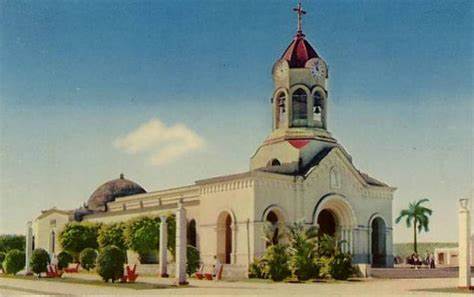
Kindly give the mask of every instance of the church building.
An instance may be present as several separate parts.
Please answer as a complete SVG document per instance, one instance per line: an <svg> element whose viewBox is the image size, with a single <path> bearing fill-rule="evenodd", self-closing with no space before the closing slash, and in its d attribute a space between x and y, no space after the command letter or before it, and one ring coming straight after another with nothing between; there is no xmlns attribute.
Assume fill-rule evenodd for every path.
<svg viewBox="0 0 474 297"><path fill-rule="evenodd" d="M123 175L100 186L90 197L82 208L74 210L61 210L54 208L43 212L29 224L30 248L43 248L53 254L60 251L58 235L65 224L72 221L95 222L107 223L125 221L137 216L162 216L172 214L180 204L186 209L188 243L197 247L205 264L215 264L214 256L230 267L246 267L265 252L266 244L263 238L265 224L279 225L302 221L308 226L318 226L320 234L329 234L345 241L341 248L353 254L353 263L384 267L393 266L392 245L392 204L394 188L362 172L355 167L352 157L332 135L328 126L330 99L328 84L330 75L328 65L306 38L301 26L302 8L299 4L295 10L298 16L298 30L286 49L273 65L272 74L274 85L269 106L273 115L272 131L250 157L249 170L241 173L201 179L190 185L148 192L137 183L128 179Z"/></svg>

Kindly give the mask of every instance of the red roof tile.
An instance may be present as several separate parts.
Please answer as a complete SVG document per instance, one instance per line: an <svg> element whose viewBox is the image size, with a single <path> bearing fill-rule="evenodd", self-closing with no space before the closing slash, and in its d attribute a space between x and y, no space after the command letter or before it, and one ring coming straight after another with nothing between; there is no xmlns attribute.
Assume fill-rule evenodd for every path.
<svg viewBox="0 0 474 297"><path fill-rule="evenodd" d="M313 48L305 38L304 39L305 35L301 33L298 33L292 42L288 47L282 56L282 58L288 61L291 68L301 68L305 67L305 63L312 58L318 58L319 56Z"/></svg>

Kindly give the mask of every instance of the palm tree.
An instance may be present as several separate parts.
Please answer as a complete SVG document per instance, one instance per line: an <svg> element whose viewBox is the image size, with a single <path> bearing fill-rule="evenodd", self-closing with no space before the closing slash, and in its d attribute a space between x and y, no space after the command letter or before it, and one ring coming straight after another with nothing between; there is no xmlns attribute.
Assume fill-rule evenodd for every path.
<svg viewBox="0 0 474 297"><path fill-rule="evenodd" d="M428 233L429 229L428 227L429 223L429 216L431 216L432 210L421 205L422 204L429 201L429 199L422 199L418 201L410 203L408 209L402 209L399 216L396 220L397 225L403 218L406 218L406 222L407 228L410 228L412 221L414 222L413 226L414 230L414 252L417 253L417 228L419 233L423 230Z"/></svg>

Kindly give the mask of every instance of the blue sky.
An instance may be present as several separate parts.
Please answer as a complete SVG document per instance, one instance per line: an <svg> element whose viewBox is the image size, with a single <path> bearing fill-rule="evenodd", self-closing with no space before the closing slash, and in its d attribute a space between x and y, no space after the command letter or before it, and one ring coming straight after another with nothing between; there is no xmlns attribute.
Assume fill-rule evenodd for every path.
<svg viewBox="0 0 474 297"><path fill-rule="evenodd" d="M117 177L121 172L150 190L191 183L198 179L248 170L248 159L271 129L270 97L272 93L271 67L291 41L296 29L296 19L291 9L296 4L292 1L0 1L0 233L23 232L25 221L34 217L39 211L53 206L70 209L81 205L101 183ZM330 66L330 92L329 129L351 154L360 169L398 188L394 202L394 214L414 199L429 197L434 211L431 232L421 236L421 240L457 241L457 199L473 195L473 5L471 1L306 1L302 4L308 12L303 21L303 29L308 39ZM185 142L190 149L164 163L152 162L153 147L141 147L132 152L119 142L150 121L168 132L173 145ZM413 234L403 226L395 226L395 241L410 241Z"/></svg>

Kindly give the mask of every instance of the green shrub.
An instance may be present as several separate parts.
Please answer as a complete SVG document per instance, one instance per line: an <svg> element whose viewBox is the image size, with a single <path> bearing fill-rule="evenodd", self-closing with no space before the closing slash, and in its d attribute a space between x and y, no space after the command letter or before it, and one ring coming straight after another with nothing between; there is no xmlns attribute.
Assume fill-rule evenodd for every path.
<svg viewBox="0 0 474 297"><path fill-rule="evenodd" d="M266 276L264 272L265 267L265 263L260 259L258 258L254 258L254 260L249 266L248 277L251 278L266 278Z"/></svg>
<svg viewBox="0 0 474 297"><path fill-rule="evenodd" d="M122 250L117 247L112 245L104 248L100 253L97 259L97 271L104 281L107 282L111 279L113 283L116 279L120 279L124 272L125 255Z"/></svg>
<svg viewBox="0 0 474 297"><path fill-rule="evenodd" d="M50 257L48 253L43 249L35 249L32 254L32 255L30 259L30 266L32 271L40 276L40 273L48 271L47 270L47 266L50 262Z"/></svg>
<svg viewBox="0 0 474 297"><path fill-rule="evenodd" d="M80 252L86 248L90 248L97 249L98 247L97 239L98 235L98 231L101 225L93 223L82 223L75 222L67 224L59 235L59 241L63 249L68 252L72 254L76 260L79 260L79 256Z"/></svg>
<svg viewBox="0 0 474 297"><path fill-rule="evenodd" d="M26 244L24 235L7 235L3 234L5 235L0 235L0 252L7 253L11 250L15 249L21 251L25 251L25 246Z"/></svg>
<svg viewBox="0 0 474 297"><path fill-rule="evenodd" d="M100 227L98 234L98 244L101 249L107 247L105 246L113 245L117 246L120 250L126 251L126 245L124 233L125 227L125 223L115 223L111 224L105 224Z"/></svg>
<svg viewBox="0 0 474 297"><path fill-rule="evenodd" d="M3 262L3 266L7 274L12 274L14 275L20 271L25 267L25 253L19 250L15 249L11 250L7 253Z"/></svg>
<svg viewBox="0 0 474 297"><path fill-rule="evenodd" d="M167 241L168 248L173 258L173 260L175 260L176 250L176 222L175 215L170 215L167 219L167 225L168 243Z"/></svg>
<svg viewBox="0 0 474 297"><path fill-rule="evenodd" d="M0 252L0 270L3 270L3 262L5 258L6 254L4 252Z"/></svg>
<svg viewBox="0 0 474 297"><path fill-rule="evenodd" d="M194 247L188 244L187 249L187 264L186 271L189 276L190 276L195 272L197 271L200 265L200 254L198 250Z"/></svg>
<svg viewBox="0 0 474 297"><path fill-rule="evenodd" d="M291 272L289 268L288 263L289 258L287 252L287 246L280 244L275 244L267 248L264 255L262 260L264 263L264 272L268 277L274 281L281 281L291 275Z"/></svg>
<svg viewBox="0 0 474 297"><path fill-rule="evenodd" d="M128 247L132 250L138 253L139 257L141 263L147 263L147 256L152 252L150 251L156 250L159 245L159 234L160 222L159 218L144 217L140 217L131 220L127 222L125 229L125 241Z"/></svg>
<svg viewBox="0 0 474 297"><path fill-rule="evenodd" d="M85 248L80 254L80 263L83 268L89 271L89 270L94 268L96 265L97 254L96 250L95 250L91 248Z"/></svg>
<svg viewBox="0 0 474 297"><path fill-rule="evenodd" d="M331 277L337 280L345 280L349 278L354 272L354 270L352 266L352 258L350 254L348 253L337 253L336 255L331 258L330 269L329 269Z"/></svg>
<svg viewBox="0 0 474 297"><path fill-rule="evenodd" d="M72 263L73 259L72 255L71 255L65 251L63 251L58 254L58 269L63 270L61 269L67 268L70 263Z"/></svg>

